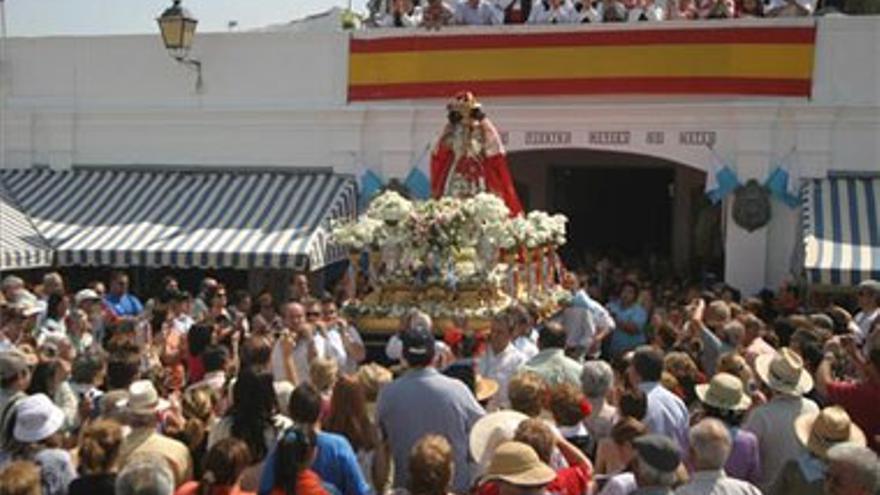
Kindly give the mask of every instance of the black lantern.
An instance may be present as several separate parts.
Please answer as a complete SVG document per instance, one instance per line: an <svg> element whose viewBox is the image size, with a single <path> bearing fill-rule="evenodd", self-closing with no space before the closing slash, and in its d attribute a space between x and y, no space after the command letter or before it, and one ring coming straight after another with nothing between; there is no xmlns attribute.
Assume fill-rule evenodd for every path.
<svg viewBox="0 0 880 495"><path fill-rule="evenodd" d="M193 17L186 9L181 6L181 0L174 0L173 5L165 10L157 20L165 47L174 59L197 71L196 90L200 89L202 84L201 77L201 65L200 61L189 58L188 54L191 48L198 20Z"/></svg>

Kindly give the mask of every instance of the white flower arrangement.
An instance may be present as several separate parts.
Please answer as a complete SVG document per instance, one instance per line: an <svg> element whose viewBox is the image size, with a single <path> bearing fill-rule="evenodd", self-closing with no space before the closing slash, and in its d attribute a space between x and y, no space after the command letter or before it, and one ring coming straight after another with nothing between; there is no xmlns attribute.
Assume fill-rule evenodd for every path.
<svg viewBox="0 0 880 495"><path fill-rule="evenodd" d="M383 225L381 221L367 217L363 217L357 221L342 223L333 226L332 231L332 237L333 241L352 250L358 251L363 250L369 247L375 242L378 231Z"/></svg>
<svg viewBox="0 0 880 495"><path fill-rule="evenodd" d="M551 242L556 246L562 246L566 243L566 239L568 218L563 214L555 214L551 216Z"/></svg>
<svg viewBox="0 0 880 495"><path fill-rule="evenodd" d="M383 221L387 223L397 223L408 218L414 208L412 202L393 190L388 190L372 200L366 213L367 217Z"/></svg>
<svg viewBox="0 0 880 495"><path fill-rule="evenodd" d="M533 236L532 227L531 223L524 217L520 215L509 221L508 225L508 233L502 240L501 247L508 249L518 246L527 245Z"/></svg>
<svg viewBox="0 0 880 495"><path fill-rule="evenodd" d="M466 200L464 208L472 217L477 224L484 226L503 223L509 218L510 213L509 209L501 198L494 194L484 192Z"/></svg>
<svg viewBox="0 0 880 495"><path fill-rule="evenodd" d="M551 219L550 215L542 211L533 211L528 214L527 219L531 227L531 231L532 235L527 239L526 244L528 248L534 248L549 244L552 237L553 220Z"/></svg>

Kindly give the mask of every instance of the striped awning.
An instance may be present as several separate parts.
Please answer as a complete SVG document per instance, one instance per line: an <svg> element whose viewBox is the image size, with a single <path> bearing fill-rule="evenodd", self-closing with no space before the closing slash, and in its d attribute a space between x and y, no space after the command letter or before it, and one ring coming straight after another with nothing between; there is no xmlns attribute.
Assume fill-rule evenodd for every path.
<svg viewBox="0 0 880 495"><path fill-rule="evenodd" d="M38 230L56 249L60 265L153 266L216 268L287 268L315 270L344 257L344 251L329 244L329 223L336 218L353 218L356 213L356 184L352 178L328 173L242 172L215 171L193 172L118 170L91 170L70 171L18 170L4 172L2 177L21 206L33 219Z"/></svg>
<svg viewBox="0 0 880 495"><path fill-rule="evenodd" d="M0 184L0 271L46 267L52 265L52 251L50 247L37 231L26 214L17 205L8 190Z"/></svg>
<svg viewBox="0 0 880 495"><path fill-rule="evenodd" d="M805 268L810 283L849 286L869 278L880 279L880 177L835 177L824 179L809 180L802 191L805 252Z"/></svg>

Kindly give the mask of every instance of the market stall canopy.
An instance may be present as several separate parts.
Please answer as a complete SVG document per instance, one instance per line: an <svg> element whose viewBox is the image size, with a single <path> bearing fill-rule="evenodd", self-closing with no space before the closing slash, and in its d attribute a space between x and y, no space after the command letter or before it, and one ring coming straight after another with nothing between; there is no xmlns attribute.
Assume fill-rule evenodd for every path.
<svg viewBox="0 0 880 495"><path fill-rule="evenodd" d="M880 177L839 176L825 179L814 179L807 182L802 192L805 253L805 267L809 281L814 284L851 286L869 278L880 279Z"/></svg>
<svg viewBox="0 0 880 495"><path fill-rule="evenodd" d="M50 246L38 233L27 214L20 209L7 189L0 184L0 271L25 269L46 267L52 265L52 251Z"/></svg>
<svg viewBox="0 0 880 495"><path fill-rule="evenodd" d="M315 270L345 257L346 252L329 244L329 224L335 218L353 218L356 213L356 183L351 177L326 173L301 173L281 171L191 171L85 169L69 171L33 170L4 171L2 177L21 206L33 218L37 231L57 249L57 260L60 265L145 266L166 266L186 268L283 268Z"/></svg>

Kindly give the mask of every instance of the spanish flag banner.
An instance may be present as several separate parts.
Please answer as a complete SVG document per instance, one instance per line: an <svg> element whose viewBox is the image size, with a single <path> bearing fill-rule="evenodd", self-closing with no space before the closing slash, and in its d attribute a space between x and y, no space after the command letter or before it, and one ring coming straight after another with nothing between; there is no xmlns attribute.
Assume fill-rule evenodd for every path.
<svg viewBox="0 0 880 495"><path fill-rule="evenodd" d="M650 95L708 95L810 97L816 33L815 25L724 25L725 21L717 21L718 25L694 27L618 27L577 25L564 31L537 31L520 26L476 34L470 29L456 29L441 33L409 32L405 35L377 36L370 33L354 35L350 41L348 101L390 100L446 97L464 89L484 96L593 95L635 94Z"/></svg>

